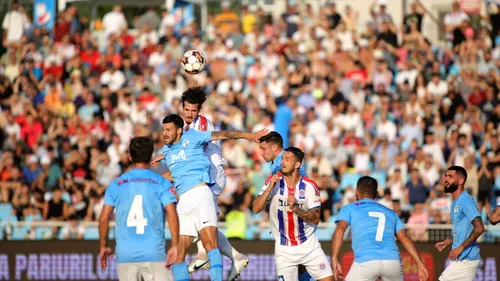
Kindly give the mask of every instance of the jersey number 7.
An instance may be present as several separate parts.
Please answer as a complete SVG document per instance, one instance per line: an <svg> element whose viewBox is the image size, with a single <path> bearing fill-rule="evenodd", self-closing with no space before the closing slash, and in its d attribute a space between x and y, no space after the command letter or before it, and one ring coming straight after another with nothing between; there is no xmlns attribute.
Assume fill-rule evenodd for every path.
<svg viewBox="0 0 500 281"><path fill-rule="evenodd" d="M146 225L147 227L147 220L144 216L143 207L143 196L141 195L135 195L131 206L127 217L127 227L136 227L136 234L144 234L145 228Z"/></svg>
<svg viewBox="0 0 500 281"><path fill-rule="evenodd" d="M385 230L386 217L384 213L380 212L370 212L368 213L370 217L374 217L378 218L378 224L376 234L375 241L380 242L383 240L384 228Z"/></svg>

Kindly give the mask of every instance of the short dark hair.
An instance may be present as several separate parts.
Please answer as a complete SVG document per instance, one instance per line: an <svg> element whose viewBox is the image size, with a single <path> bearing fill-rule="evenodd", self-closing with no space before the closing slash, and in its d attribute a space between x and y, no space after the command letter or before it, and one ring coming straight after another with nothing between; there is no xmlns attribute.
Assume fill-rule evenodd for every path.
<svg viewBox="0 0 500 281"><path fill-rule="evenodd" d="M278 133L274 131L273 131L268 134L264 136L259 139L259 142L264 142L273 143L277 145L281 148L283 147L283 140L282 136Z"/></svg>
<svg viewBox="0 0 500 281"><path fill-rule="evenodd" d="M184 120L179 115L175 114L170 114L163 119L162 123L164 124L173 123L174 125L177 129L185 127L184 126Z"/></svg>
<svg viewBox="0 0 500 281"><path fill-rule="evenodd" d="M203 104L207 99L206 94L203 88L199 86L195 87L192 87L183 92L181 99L183 106L186 101L191 104L197 104L199 109L201 108Z"/></svg>
<svg viewBox="0 0 500 281"><path fill-rule="evenodd" d="M298 162L302 163L303 160L305 155L303 151L296 147L289 147L284 150L284 151L292 153L295 157Z"/></svg>
<svg viewBox="0 0 500 281"><path fill-rule="evenodd" d="M464 178L464 184L467 179L467 173L466 169L461 166L452 166L447 169L449 171L454 171L460 176Z"/></svg>
<svg viewBox="0 0 500 281"><path fill-rule="evenodd" d="M130 141L129 148L129 152L133 163L150 163L154 149L154 143L152 139L148 137L135 137Z"/></svg>
<svg viewBox="0 0 500 281"><path fill-rule="evenodd" d="M361 194L375 198L377 195L378 184L375 178L368 176L362 176L357 182L357 188Z"/></svg>

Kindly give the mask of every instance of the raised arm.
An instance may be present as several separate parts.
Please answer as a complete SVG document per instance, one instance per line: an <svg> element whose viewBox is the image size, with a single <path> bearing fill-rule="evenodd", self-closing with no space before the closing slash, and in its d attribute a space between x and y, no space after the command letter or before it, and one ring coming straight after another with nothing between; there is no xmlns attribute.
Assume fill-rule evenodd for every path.
<svg viewBox="0 0 500 281"><path fill-rule="evenodd" d="M500 206L497 205L494 209L489 215L489 220L492 225L496 225L499 221L500 223Z"/></svg>
<svg viewBox="0 0 500 281"><path fill-rule="evenodd" d="M407 233L405 229L400 229L402 230L398 231L396 235L398 239L403 245L410 255L414 260L417 265L418 269L418 274L420 281L424 281L428 280L429 275L425 267L424 263L415 246L413 242L407 235Z"/></svg>
<svg viewBox="0 0 500 281"><path fill-rule="evenodd" d="M225 131L217 131L213 132L211 136L211 140L214 141L230 139L242 139L251 140L259 143L259 139L264 136L270 133L267 129L264 129L254 133L243 132L241 131L231 131L233 130Z"/></svg>
<svg viewBox="0 0 500 281"><path fill-rule="evenodd" d="M269 197L276 184L276 183L279 179L279 177L276 173L275 175L271 176L266 183L266 184L255 200L253 201L252 206L253 212L256 214L260 213L265 207Z"/></svg>

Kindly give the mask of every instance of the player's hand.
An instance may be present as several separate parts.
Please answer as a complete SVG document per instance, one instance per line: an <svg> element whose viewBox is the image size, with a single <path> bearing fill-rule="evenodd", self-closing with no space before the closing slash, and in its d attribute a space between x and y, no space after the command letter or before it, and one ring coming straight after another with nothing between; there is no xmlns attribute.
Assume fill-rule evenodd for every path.
<svg viewBox="0 0 500 281"><path fill-rule="evenodd" d="M166 267L168 268L173 264L176 262L178 254L178 249L176 246L172 246L167 253Z"/></svg>
<svg viewBox="0 0 500 281"><path fill-rule="evenodd" d="M278 174L280 173L276 174L275 174L271 177L269 186L272 187L274 187L277 182L279 181L281 176Z"/></svg>
<svg viewBox="0 0 500 281"><path fill-rule="evenodd" d="M113 250L112 249L108 247L103 247L105 248L101 248L100 253L100 259L101 267L104 271L107 267L107 261L110 256L111 258L113 254Z"/></svg>
<svg viewBox="0 0 500 281"><path fill-rule="evenodd" d="M293 210L295 206L296 200L295 196L289 195L287 199L288 207L289 205L290 210Z"/></svg>
<svg viewBox="0 0 500 281"><path fill-rule="evenodd" d="M446 240L444 241L442 241L435 244L435 248L440 252L448 246L448 244Z"/></svg>
<svg viewBox="0 0 500 281"><path fill-rule="evenodd" d="M154 164L161 161L162 159L163 161L163 154L160 154L156 156L151 162L151 164Z"/></svg>
<svg viewBox="0 0 500 281"><path fill-rule="evenodd" d="M448 258L451 260L457 260L461 253L463 252L464 248L463 246L460 246L452 250L449 254Z"/></svg>
<svg viewBox="0 0 500 281"><path fill-rule="evenodd" d="M427 281L429 277L429 275L427 269L426 270L425 266L419 266L418 269L418 273L419 281Z"/></svg>
<svg viewBox="0 0 500 281"><path fill-rule="evenodd" d="M264 136L268 135L271 132L267 129L263 129L254 133L252 133L252 135L250 139L258 143L260 142L259 139Z"/></svg>
<svg viewBox="0 0 500 281"><path fill-rule="evenodd" d="M342 272L342 268L340 264L337 260L332 258L332 267L334 275L333 276L335 281L343 279Z"/></svg>

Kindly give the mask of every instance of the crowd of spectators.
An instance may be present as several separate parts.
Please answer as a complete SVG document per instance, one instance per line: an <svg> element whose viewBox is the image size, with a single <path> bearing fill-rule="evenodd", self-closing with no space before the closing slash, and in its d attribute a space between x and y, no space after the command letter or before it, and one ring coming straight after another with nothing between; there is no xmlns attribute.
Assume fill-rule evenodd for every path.
<svg viewBox="0 0 500 281"><path fill-rule="evenodd" d="M355 200L353 179L362 174L376 174L380 184L380 203L396 210L408 224L450 223L449 208L452 200L443 192L441 177L447 165L463 165L470 174L465 187L477 200L481 210L487 210L500 194L500 101L500 6L491 5L486 15L466 15L455 1L442 24L447 34L443 42L430 42L422 25L427 10L418 2L412 3L402 26L396 26L385 1L374 2L371 8L372 17L363 30L357 29L359 18L355 6L339 11L333 2L316 11L311 6L290 5L280 18L271 18L262 8L241 6L236 14L228 1L222 1L220 13L209 15L207 27L201 30L195 21L179 30L170 12L149 9L129 23L118 5L104 16L99 27L106 34L100 40L81 22L75 5L58 14L54 30L49 32L33 26L20 5L14 3L3 21L5 51L0 60L0 191L0 201L11 204L18 221L37 214L41 220L71 220L72 236L82 237L76 221L93 221L99 216L107 184L129 167L128 142L133 136L151 135L161 149L161 119L169 113L179 113L181 93L189 86L202 85L209 95L202 111L217 128L254 131L264 128L277 131L284 137L284 146L297 146L307 153L305 164L308 176L320 183L323 221L327 222L344 205ZM223 156L227 159L227 186L219 201L224 214L234 208L248 213L249 223L261 219L250 216L251 197L257 194L270 173L270 164L262 161L257 145L244 141L229 140L222 143ZM190 48L202 51L208 59L207 71L190 77L182 72L179 64L181 55ZM415 229L412 236L425 238L425 229Z"/></svg>

